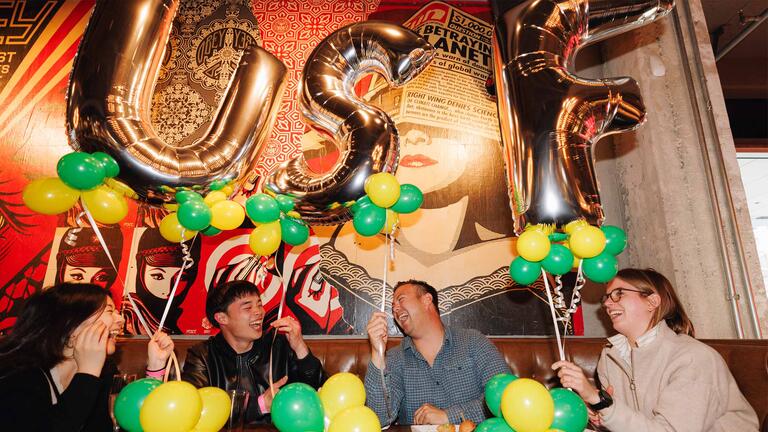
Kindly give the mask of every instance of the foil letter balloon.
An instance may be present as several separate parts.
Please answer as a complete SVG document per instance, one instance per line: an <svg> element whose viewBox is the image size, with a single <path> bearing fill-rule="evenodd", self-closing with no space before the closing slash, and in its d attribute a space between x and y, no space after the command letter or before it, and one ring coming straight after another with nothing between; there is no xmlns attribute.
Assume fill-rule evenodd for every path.
<svg viewBox="0 0 768 432"><path fill-rule="evenodd" d="M303 155L288 161L280 166L266 178L265 187L274 192L293 196L296 200L296 209L305 221L314 225L339 223L350 219L350 214L344 205L364 196L364 183L367 177L378 172L395 172L399 156L399 141L395 125L385 112L368 104L355 95L353 86L358 78L369 72L378 72L393 86L403 85L420 73L429 63L434 55L434 48L416 33L398 25L382 22L369 21L345 26L326 37L309 56L304 67L301 80L300 103L304 116L310 125L333 140L339 151L338 162L326 173L318 174L311 171Z"/></svg>
<svg viewBox="0 0 768 432"><path fill-rule="evenodd" d="M647 24L667 14L673 8L673 0L559 0L535 1L493 0L493 6L496 29L494 43L494 68L508 182L516 232L521 232L527 223L564 224L575 219L584 218L591 224L601 224L604 217L594 170L592 147L604 135L636 129L645 120L645 111L637 83L629 77L595 80L589 80L575 76L571 72L577 51L588 44Z"/></svg>
<svg viewBox="0 0 768 432"><path fill-rule="evenodd" d="M178 7L178 0L99 0L96 5L79 48L69 83L66 121L71 147L89 152L103 151L113 156L120 166L120 179L134 189L143 200L155 203L172 201L175 190L181 187L190 187L204 193L210 183L217 180L231 181L241 176L257 158L273 124L283 90L286 68L279 60L261 48L254 46L245 50L209 127L204 136L190 146L177 147L164 142L152 128L150 114L152 94L175 13Z"/></svg>

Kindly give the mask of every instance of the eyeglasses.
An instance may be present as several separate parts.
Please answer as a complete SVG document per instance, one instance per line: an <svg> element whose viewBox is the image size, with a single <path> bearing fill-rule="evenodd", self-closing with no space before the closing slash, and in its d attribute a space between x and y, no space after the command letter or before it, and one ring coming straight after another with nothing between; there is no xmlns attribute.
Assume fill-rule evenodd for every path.
<svg viewBox="0 0 768 432"><path fill-rule="evenodd" d="M644 297L649 295L653 293L645 290L638 290L626 288L617 288L609 293L602 296L601 299L601 304L605 304L605 303L609 297L612 302L616 303L620 301L624 294L624 292L635 292L639 293Z"/></svg>

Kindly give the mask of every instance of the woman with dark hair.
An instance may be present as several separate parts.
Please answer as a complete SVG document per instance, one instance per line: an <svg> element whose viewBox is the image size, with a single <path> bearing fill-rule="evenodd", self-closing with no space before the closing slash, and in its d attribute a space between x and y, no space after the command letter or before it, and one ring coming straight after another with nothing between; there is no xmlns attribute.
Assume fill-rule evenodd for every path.
<svg viewBox="0 0 768 432"><path fill-rule="evenodd" d="M28 298L9 336L0 340L0 420L3 431L105 431L113 429L108 407L111 378L117 368L106 359L116 350L115 339L121 331L124 323L108 291L94 284L63 283L34 294ZM148 371L162 370L173 349L173 343L167 335L160 333L151 339L148 345Z"/></svg>
<svg viewBox="0 0 768 432"><path fill-rule="evenodd" d="M597 370L600 388L592 385L581 368L568 361L560 361L551 366L557 370L562 385L577 392L590 408L590 418L594 424L612 431L757 431L758 421L754 410L741 393L727 366L717 351L693 338L694 329L668 279L653 269L628 269L620 271L608 285L602 303L618 334L608 339L609 345L602 351Z"/></svg>
<svg viewBox="0 0 768 432"><path fill-rule="evenodd" d="M69 228L62 236L56 256L57 269L56 274L56 283L70 282L79 283L90 283L98 285L109 290L117 278L117 273L100 243L94 231L89 228ZM122 247L123 239L120 229L110 228L101 228L100 231L107 245L116 266L119 266L119 260L122 254Z"/></svg>
<svg viewBox="0 0 768 432"><path fill-rule="evenodd" d="M180 272L182 273L172 304L162 330L170 334L183 334L177 323L183 311L182 306L190 287L197 275L197 268L200 252L200 239L194 239L187 242L194 264L182 271L184 254L180 244L169 242L162 237L157 229L146 229L141 236L136 255L136 267L135 292L131 294L142 315L146 320L151 332L157 331L164 310L174 284ZM138 321L137 314L133 312L132 306L126 299L122 302L126 309L129 331L137 334L144 331Z"/></svg>

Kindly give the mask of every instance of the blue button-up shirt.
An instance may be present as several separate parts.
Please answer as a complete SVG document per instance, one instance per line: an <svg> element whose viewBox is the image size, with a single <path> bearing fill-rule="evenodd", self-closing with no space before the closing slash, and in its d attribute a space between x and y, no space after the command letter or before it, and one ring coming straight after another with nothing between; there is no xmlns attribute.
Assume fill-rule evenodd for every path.
<svg viewBox="0 0 768 432"><path fill-rule="evenodd" d="M445 338L442 346L431 367L415 346L410 337L405 337L399 346L387 351L384 378L390 399L391 417L388 417L382 384L381 371L370 361L365 378L366 403L378 416L383 426L390 424L396 419L399 424L412 424L415 411L426 402L446 411L450 422L457 425L463 418L479 423L490 415L484 403L484 386L495 374L510 373L510 369L497 349L486 337L476 330L445 327Z"/></svg>

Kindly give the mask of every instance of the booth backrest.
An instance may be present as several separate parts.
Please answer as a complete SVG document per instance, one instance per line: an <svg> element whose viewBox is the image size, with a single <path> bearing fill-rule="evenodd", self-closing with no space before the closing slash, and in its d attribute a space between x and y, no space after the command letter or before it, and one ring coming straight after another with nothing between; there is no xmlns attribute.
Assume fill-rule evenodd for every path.
<svg viewBox="0 0 768 432"><path fill-rule="evenodd" d="M768 353L768 340L702 340L707 344L717 350L723 357L744 395L756 410L764 431L768 426ZM546 337L500 337L491 339L503 355L515 375L532 378L550 387L557 385L557 378L550 366L558 359L557 348L554 339ZM308 338L307 342L312 352L320 359L329 375L338 372L351 372L364 377L370 357L370 349L366 338ZM586 370L589 374L594 375L599 354L605 343L605 338L568 338L565 345L566 357ZM146 338L141 338L120 339L116 356L119 369L125 373L143 374L146 357ZM175 338L177 357L182 364L188 348L202 340L198 338ZM400 343L399 338L390 338L390 347Z"/></svg>

